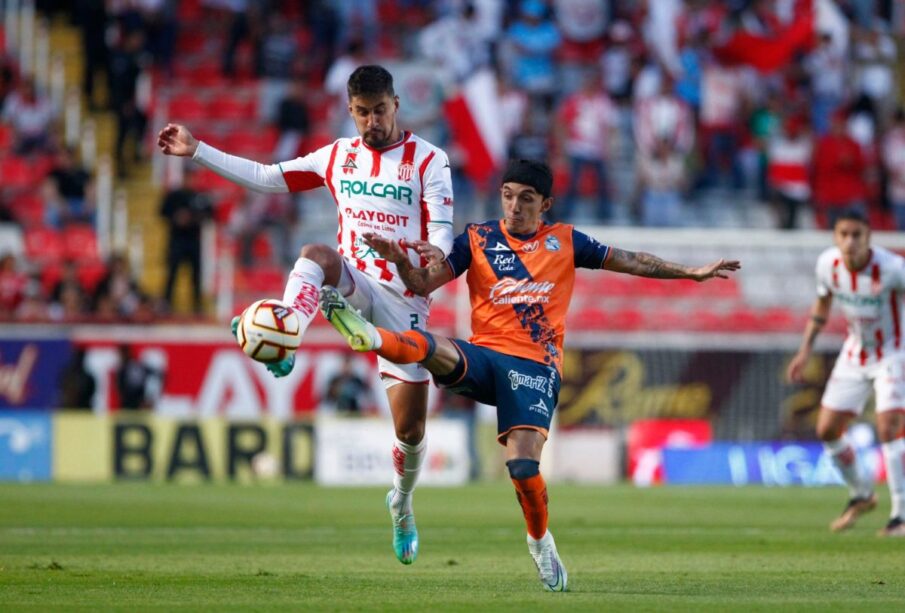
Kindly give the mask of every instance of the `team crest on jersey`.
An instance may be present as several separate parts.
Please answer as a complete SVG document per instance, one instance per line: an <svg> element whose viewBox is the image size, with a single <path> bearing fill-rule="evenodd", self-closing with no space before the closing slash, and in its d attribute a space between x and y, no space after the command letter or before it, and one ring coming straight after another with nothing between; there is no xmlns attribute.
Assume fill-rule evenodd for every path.
<svg viewBox="0 0 905 613"><path fill-rule="evenodd" d="M410 181L414 174L415 168L413 164L409 162L405 162L400 164L398 168L398 179L401 181Z"/></svg>
<svg viewBox="0 0 905 613"><path fill-rule="evenodd" d="M546 238L544 245L546 250L551 251L558 251L560 248L560 242L555 236L551 235Z"/></svg>
<svg viewBox="0 0 905 613"><path fill-rule="evenodd" d="M348 150L345 162L343 163L341 167L343 170L344 174L352 174L358 168L355 160L357 155L356 151L352 150Z"/></svg>
<svg viewBox="0 0 905 613"><path fill-rule="evenodd" d="M539 241L531 241L533 242L525 243L521 248L523 252L528 253L532 253L538 250L539 245Z"/></svg>

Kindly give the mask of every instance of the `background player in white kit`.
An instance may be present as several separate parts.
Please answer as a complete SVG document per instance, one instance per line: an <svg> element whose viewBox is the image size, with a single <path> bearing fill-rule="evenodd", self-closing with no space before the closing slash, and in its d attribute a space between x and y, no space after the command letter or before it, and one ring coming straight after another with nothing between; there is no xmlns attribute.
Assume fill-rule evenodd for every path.
<svg viewBox="0 0 905 613"><path fill-rule="evenodd" d="M349 110L360 136L341 139L305 156L269 166L227 154L196 140L184 126L170 123L158 134L158 145L166 155L191 156L194 161L250 189L267 192L301 191L327 186L336 202L339 216L338 249L324 244L304 245L287 282L283 300L296 310L304 330L317 312L319 290L323 284L335 286L373 323L398 332L427 326L428 300L408 292L393 264L381 258L362 241L362 234L376 231L400 241L429 241L409 256L417 267L441 261L451 250L453 197L448 159L443 151L397 126L396 115L399 104L390 73L380 66L358 67L348 79ZM424 440L429 374L421 365L396 365L380 358L378 366L386 388L397 437L392 453L395 470L394 486L386 498L394 523L394 550L401 563L411 564L417 555L418 543L411 498L425 452ZM276 377L290 373L295 357L268 367Z"/></svg>
<svg viewBox="0 0 905 613"><path fill-rule="evenodd" d="M891 515L888 524L878 533L883 536L905 536L905 368L905 348L902 341L902 296L905 289L905 258L882 248L870 246L870 231L867 220L859 211L848 211L838 216L833 227L835 247L825 250L818 259L816 270L818 295L799 350L789 365L787 375L792 382L800 382L816 336L826 322L833 299L840 304L848 323L848 334L825 389L818 417L817 433L849 488L850 498L844 512L829 525L834 532L850 528L860 515L873 509L877 503L871 476L865 474L845 431L852 418L861 414L872 387L875 392L878 436L881 442L891 500Z"/></svg>

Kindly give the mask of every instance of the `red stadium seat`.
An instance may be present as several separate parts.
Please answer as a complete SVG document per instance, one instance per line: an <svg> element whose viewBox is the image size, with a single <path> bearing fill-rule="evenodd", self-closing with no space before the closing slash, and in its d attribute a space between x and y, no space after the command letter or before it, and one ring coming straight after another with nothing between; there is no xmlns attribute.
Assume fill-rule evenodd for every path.
<svg viewBox="0 0 905 613"><path fill-rule="evenodd" d="M261 296L274 295L281 295L286 282L286 272L280 268L273 266L257 266L238 269L236 273L235 287L237 292L253 294Z"/></svg>
<svg viewBox="0 0 905 613"><path fill-rule="evenodd" d="M644 314L639 310L630 308L626 308L613 312L609 319L610 323L609 328L614 330L625 331L632 331L637 330L643 327L645 319Z"/></svg>
<svg viewBox="0 0 905 613"><path fill-rule="evenodd" d="M24 234L25 254L28 259L38 262L49 263L63 261L65 250L61 234L52 228L44 227L37 227L26 230Z"/></svg>
<svg viewBox="0 0 905 613"><path fill-rule="evenodd" d="M231 153L245 154L269 155L274 151L278 138L278 132L272 128L256 129L243 128L232 132L226 135L224 139L224 148Z"/></svg>
<svg viewBox="0 0 905 613"><path fill-rule="evenodd" d="M759 313L755 310L743 307L730 312L726 317L724 327L727 332L754 332L763 330L763 322Z"/></svg>
<svg viewBox="0 0 905 613"><path fill-rule="evenodd" d="M11 209L14 217L25 228L40 226L44 223L44 203L40 196L33 192L27 191L17 196L11 203Z"/></svg>
<svg viewBox="0 0 905 613"><path fill-rule="evenodd" d="M172 97L169 104L170 118L174 120L189 121L193 121L204 120L208 118L208 112L207 107L197 96L188 94Z"/></svg>
<svg viewBox="0 0 905 613"><path fill-rule="evenodd" d="M228 223L239 204L238 199L232 196L228 196L218 200L214 205L213 210L214 219L217 223L222 225Z"/></svg>
<svg viewBox="0 0 905 613"><path fill-rule="evenodd" d="M27 159L16 157L8 157L0 161L0 184L4 188L24 188L33 187L36 179L36 176L32 166Z"/></svg>
<svg viewBox="0 0 905 613"><path fill-rule="evenodd" d="M653 330L664 331L682 331L690 329L690 323L689 318L686 313L666 308L657 308L650 313L650 317L646 318L648 323L645 327Z"/></svg>
<svg viewBox="0 0 905 613"><path fill-rule="evenodd" d="M102 279L107 275L107 268L104 262L98 259L80 262L78 268L78 278L84 289L89 293L93 293Z"/></svg>
<svg viewBox="0 0 905 613"><path fill-rule="evenodd" d="M222 95L211 100L207 107L207 115L211 119L230 121L237 120L249 120L253 118L255 112L253 100L234 97L227 95Z"/></svg>
<svg viewBox="0 0 905 613"><path fill-rule="evenodd" d="M228 194L241 194L242 188L231 181L209 170L205 169L197 172L191 177L190 182L191 187L196 190L206 192L210 191L221 192Z"/></svg>
<svg viewBox="0 0 905 613"><path fill-rule="evenodd" d="M689 327L694 330L712 332L720 332L724 331L725 323L725 317L722 315L709 309L696 309L692 310L689 323Z"/></svg>
<svg viewBox="0 0 905 613"><path fill-rule="evenodd" d="M257 261L261 261L268 262L273 260L275 252L269 236L265 233L258 233L253 239L251 249L252 257Z"/></svg>
<svg viewBox="0 0 905 613"><path fill-rule="evenodd" d="M41 270L41 285L46 296L49 295L62 277L62 266L60 262L52 262L45 265Z"/></svg>
<svg viewBox="0 0 905 613"><path fill-rule="evenodd" d="M764 330L772 332L798 332L804 328L804 314L798 314L785 307L772 307L765 310L762 314L762 326Z"/></svg>
<svg viewBox="0 0 905 613"><path fill-rule="evenodd" d="M0 152L6 152L12 148L14 137L14 132L12 127L7 124L0 124Z"/></svg>
<svg viewBox="0 0 905 613"><path fill-rule="evenodd" d="M98 259L99 255L98 245L95 230L91 225L85 224L79 224L66 227L62 232L62 236L64 247L64 257L68 259L79 261L85 261Z"/></svg>

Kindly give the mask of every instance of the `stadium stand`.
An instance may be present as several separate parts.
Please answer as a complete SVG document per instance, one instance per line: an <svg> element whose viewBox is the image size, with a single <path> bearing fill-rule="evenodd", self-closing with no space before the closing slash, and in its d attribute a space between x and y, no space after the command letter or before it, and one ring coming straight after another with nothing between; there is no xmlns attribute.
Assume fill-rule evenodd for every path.
<svg viewBox="0 0 905 613"><path fill-rule="evenodd" d="M135 28L147 31L145 111L151 120L143 152L155 165L112 183L126 191L129 227L139 229L142 286L159 296L163 286L165 230L156 213L163 186L184 180L214 201L213 250L205 254L206 265L237 256L235 226L251 204L244 190L206 170L190 172L169 167L153 152L152 135L163 120L184 121L199 138L235 153L269 163L282 137L261 104L270 100L273 79L261 77L267 17L276 13L290 28L301 58L291 65L291 79L304 82L310 129L301 139L300 152L323 146L345 129L342 84L330 83L350 39L362 40L368 58L392 66L402 100L401 120L453 153L459 225L495 208L480 201L488 186L474 179L467 163L468 146L447 129L443 97L482 70L492 69L503 86L500 92L482 92L506 109L499 127L515 155L526 142L554 162L560 202L570 181L570 159L594 149L604 162L606 183L601 186L590 171L577 178L577 204L569 220L584 228L601 228L600 239L607 243L611 228L636 227L653 218L644 211L659 201L650 194L673 184L656 175L641 183L636 168L652 154L644 143L660 140L668 144L664 160L677 156L684 170L677 193L680 225L703 229L688 245L709 241L709 228L767 228L780 226L778 188L767 173L769 148L791 118L802 124L813 148L818 148L832 112L843 113L846 133L865 155L867 196L862 203L878 230L896 228L886 187L890 170L884 164L880 144L898 100L901 81L893 35L902 31L902 11L888 3L878 3L869 22L848 3L790 2L781 6L763 3L677 2L673 20L628 1L589 2L583 30L572 14L548 2L539 22L551 25L559 39L548 54L555 88L525 80L523 70L533 59L520 57L515 26L531 19L515 1L499 15L476 3L474 12L462 12L449 3L407 3L405 12L395 0L371 0L378 20L375 24L340 23L335 31L325 28L305 3L274 2L247 12L251 35L232 41L229 26L234 15L198 0L176 2L172 52L162 54L147 17L125 5L109 7L105 24L121 36ZM590 329L797 330L803 306L783 304L793 285L804 283L810 270L802 264L792 276L775 274L789 269L790 246L773 254L751 252L766 272L749 267L740 280L701 285L619 277L579 277L571 325ZM39 272L44 262L77 258L83 247L97 255L81 259L94 264L110 254L109 228L81 229L78 242L42 227L47 206L32 189L49 169L49 156L15 156L16 135L8 118L0 124L0 174L3 202L23 236L22 270ZM283 271L300 243L336 232L328 194L312 193L299 197L285 217L262 223L251 241L251 262L239 265L233 282L206 287L209 294L233 286L232 312L256 294L281 295ZM85 60L72 16L51 16L51 51L66 54L66 79L77 84ZM592 72L603 79L581 104L599 111L609 129L588 134L583 112L565 112L564 105ZM805 197L791 225L812 230L825 221L823 212ZM424 44L426 31L468 41L468 54L454 45L443 46L449 53L434 55ZM112 115L101 107L87 118L97 123L100 146L111 152ZM597 196L605 188L613 204L612 217L601 224L594 209ZM272 225L290 227L289 250L269 235ZM437 301L434 321L452 324L457 317ZM677 109L690 109L690 139L684 134ZM57 140L62 140L64 109L57 109ZM160 305L160 316L171 316L171 305ZM107 52L118 52L116 36ZM529 129L543 135L531 141Z"/></svg>

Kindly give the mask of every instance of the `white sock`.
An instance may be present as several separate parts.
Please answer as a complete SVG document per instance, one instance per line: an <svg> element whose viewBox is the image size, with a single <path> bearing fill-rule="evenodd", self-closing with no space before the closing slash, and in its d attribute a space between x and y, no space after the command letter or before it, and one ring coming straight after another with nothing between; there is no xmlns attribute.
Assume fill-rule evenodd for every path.
<svg viewBox="0 0 905 613"><path fill-rule="evenodd" d="M887 443L883 443L881 447L886 468L887 480L891 498L891 512L890 517L899 517L905 519L905 439L901 437Z"/></svg>
<svg viewBox="0 0 905 613"><path fill-rule="evenodd" d="M299 258L295 263L287 281L283 297L283 302L292 306L300 320L300 334L303 334L317 312L319 292L324 280L324 272L320 265L307 258Z"/></svg>
<svg viewBox="0 0 905 613"><path fill-rule="evenodd" d="M391 507L396 514L411 513L412 507L412 496L420 471L421 466L426 453L426 440L422 439L417 445L411 445L398 440L394 444L393 453L395 494L391 502Z"/></svg>
<svg viewBox="0 0 905 613"><path fill-rule="evenodd" d="M869 495L872 489L870 484L863 479L859 460L857 454L845 435L836 440L824 442L824 447L831 458L834 465L839 471L849 489L850 497L864 497Z"/></svg>
<svg viewBox="0 0 905 613"><path fill-rule="evenodd" d="M529 533L527 536L527 542L530 548L534 551L539 550L553 540L552 535L548 529L543 536L539 539L534 539Z"/></svg>

